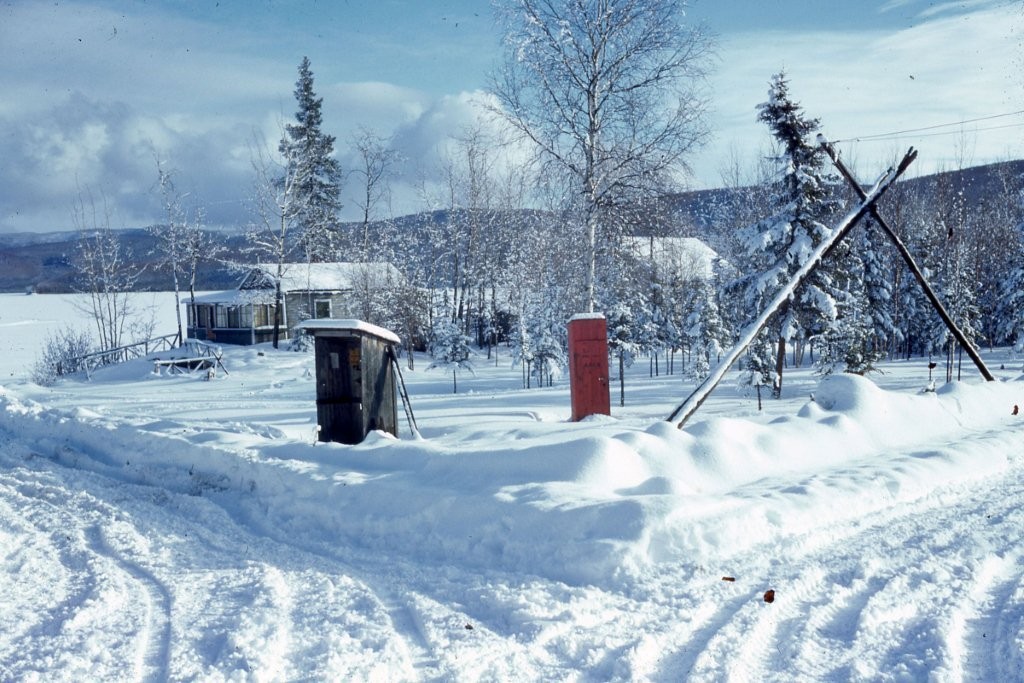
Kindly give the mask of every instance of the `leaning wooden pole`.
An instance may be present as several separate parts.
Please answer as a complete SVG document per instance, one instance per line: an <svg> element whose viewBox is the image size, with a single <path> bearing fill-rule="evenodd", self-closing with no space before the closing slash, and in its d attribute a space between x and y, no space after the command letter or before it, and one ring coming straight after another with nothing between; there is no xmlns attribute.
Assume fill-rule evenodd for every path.
<svg viewBox="0 0 1024 683"><path fill-rule="evenodd" d="M843 219L828 238L822 241L808 259L791 278L789 282L775 297L754 322L749 325L738 343L729 351L712 372L683 403L678 406L667 419L681 428L703 403L724 377L728 370L747 349L758 334L782 305L792 297L796 289L806 280L822 261L850 231L884 193L905 171L917 156L917 152L911 147L896 169L890 168L864 197L860 205Z"/></svg>
<svg viewBox="0 0 1024 683"><path fill-rule="evenodd" d="M869 211L872 218L883 230L893 243L933 307L947 328L960 345L967 353L985 379L991 382L995 379L986 366L975 348L955 323L919 268L905 244L888 223L879 213L875 205L870 205ZM840 173L861 199L865 198L866 194L841 159L833 146L823 135L818 135L818 142L829 156Z"/></svg>

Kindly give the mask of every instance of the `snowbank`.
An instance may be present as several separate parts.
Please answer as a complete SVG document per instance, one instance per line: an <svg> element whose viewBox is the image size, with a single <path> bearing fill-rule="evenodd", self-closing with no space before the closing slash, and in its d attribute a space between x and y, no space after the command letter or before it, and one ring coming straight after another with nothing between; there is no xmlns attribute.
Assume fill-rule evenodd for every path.
<svg viewBox="0 0 1024 683"><path fill-rule="evenodd" d="M236 400L233 417L214 429L168 412L141 418L96 407L52 408L0 387L0 428L33 445L21 458L42 457L125 481L208 497L269 536L320 551L338 544L408 557L428 565L495 568L576 584L614 585L639 579L653 563L718 564L766 539L789 536L861 516L897 501L912 500L945 483L985 477L1005 469L1021 437L1020 421L1010 411L1024 396L1021 380L976 385L952 384L932 393L887 392L865 378L844 375L825 378L798 413L768 421L714 417L679 430L667 422L629 424L615 420L558 425L508 438L508 431L491 438L404 440L377 433L358 446L314 443L308 421L299 430L259 425L246 411L257 385L272 393L286 383L299 384L308 357L280 353L269 359L240 351L231 376L212 383L222 401ZM134 371L125 366L112 375L119 382L132 375L140 393L203 394L194 380L143 376L141 363ZM970 432L975 445L961 453L956 438ZM916 444L947 444L919 449Z"/></svg>

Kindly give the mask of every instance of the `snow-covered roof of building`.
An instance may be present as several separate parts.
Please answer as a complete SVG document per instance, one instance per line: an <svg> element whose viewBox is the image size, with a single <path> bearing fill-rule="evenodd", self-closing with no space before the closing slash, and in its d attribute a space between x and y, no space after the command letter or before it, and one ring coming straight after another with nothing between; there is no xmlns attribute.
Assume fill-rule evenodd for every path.
<svg viewBox="0 0 1024 683"><path fill-rule="evenodd" d="M701 277L707 279L712 277L714 265L719 258L718 253L698 238L688 237L655 237L632 236L624 238L624 243L639 257L652 260L658 267L673 270L684 276Z"/></svg>
<svg viewBox="0 0 1024 683"><path fill-rule="evenodd" d="M288 292L299 291L336 291L352 289L366 277L376 284L385 281L398 282L402 280L402 275L392 264L385 262L360 263L356 262L332 262L328 263L287 263L283 265L283 273L281 281L282 291ZM272 288L276 271L276 264L262 264L253 268L239 285L239 289L255 289Z"/></svg>
<svg viewBox="0 0 1024 683"><path fill-rule="evenodd" d="M282 292L329 292L350 290L365 279L374 287L379 287L387 283L399 283L404 281L404 277L396 267L386 262L365 263L351 262L332 262L328 263L288 263L283 266ZM236 289L207 293L195 298L196 303L209 304L240 305L256 302L269 303L268 293L273 290L273 275L277 266L267 264L252 267Z"/></svg>
<svg viewBox="0 0 1024 683"><path fill-rule="evenodd" d="M258 298L263 298L254 296L255 292L235 289L226 291L210 292L195 297L195 303L200 304L211 304L240 305L254 302Z"/></svg>

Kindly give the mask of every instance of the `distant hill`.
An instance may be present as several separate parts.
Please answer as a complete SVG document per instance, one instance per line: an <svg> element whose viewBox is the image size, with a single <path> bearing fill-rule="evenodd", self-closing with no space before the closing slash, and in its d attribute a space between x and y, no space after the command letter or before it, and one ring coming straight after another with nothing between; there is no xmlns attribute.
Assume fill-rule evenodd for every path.
<svg viewBox="0 0 1024 683"><path fill-rule="evenodd" d="M78 233L70 232L0 234L0 292L69 292L75 290L75 274L71 261L77 249ZM713 189L678 193L661 198L649 207L639 210L634 235L641 236L699 237L714 245L719 232L728 226L715 224L716 207L728 205L743 190ZM1024 176L1024 159L908 179L900 184L911 191L931 194L941 182L949 183L954 190L963 192L970 205L996 193L1001 178L1008 174L1019 178ZM157 242L145 228L119 231L125 246L142 271L137 287L141 290L169 290L172 286L169 275L157 267L157 259L152 255ZM399 230L426 240L432 226L442 225L453 216L449 211L432 211L400 217L394 221ZM229 289L237 284L239 273L223 265L203 264L196 287L201 290ZM211 231L211 237L223 247L226 259L242 263L245 238L238 231ZM537 212L521 210L514 219L525 222Z"/></svg>
<svg viewBox="0 0 1024 683"><path fill-rule="evenodd" d="M31 233L0 234L0 291L9 292L35 291L41 293L61 293L75 291L75 270L71 262L78 248L79 234L75 232ZM156 244L154 237L146 229L126 229L117 231L123 247L141 272L136 287L141 291L164 291L172 288L172 282L167 272L158 268L158 260L153 254ZM205 267L202 272L201 289L228 288L236 283L238 275L216 267ZM228 235L216 238L227 245L232 241Z"/></svg>

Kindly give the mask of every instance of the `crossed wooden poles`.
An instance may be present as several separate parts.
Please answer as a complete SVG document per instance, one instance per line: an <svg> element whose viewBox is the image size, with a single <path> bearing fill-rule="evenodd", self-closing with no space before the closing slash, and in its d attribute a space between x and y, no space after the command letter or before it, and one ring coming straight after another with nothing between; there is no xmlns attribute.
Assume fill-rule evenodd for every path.
<svg viewBox="0 0 1024 683"><path fill-rule="evenodd" d="M805 263L798 270L753 323L746 328L739 341L722 359L711 374L666 419L681 428L703 403L724 377L728 370L746 350L775 313L793 296L795 291L836 247L865 214L869 214L890 238L941 319L957 341L966 351L987 382L994 379L975 349L949 315L905 245L892 228L879 214L876 203L888 188L902 175L917 156L916 150L910 148L896 168L890 168L869 191L865 191L842 162L834 147L820 134L817 140L862 202L841 221L830 236L821 242Z"/></svg>

